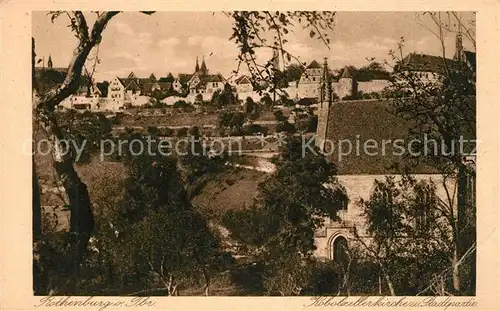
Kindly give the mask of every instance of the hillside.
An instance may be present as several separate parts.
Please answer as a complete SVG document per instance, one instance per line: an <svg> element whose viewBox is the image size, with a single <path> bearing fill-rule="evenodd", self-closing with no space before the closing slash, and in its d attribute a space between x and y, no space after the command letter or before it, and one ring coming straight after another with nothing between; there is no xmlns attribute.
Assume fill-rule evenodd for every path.
<svg viewBox="0 0 500 311"><path fill-rule="evenodd" d="M207 181L203 188L199 192L192 200L193 205L201 211L217 219L227 210L238 210L249 207L253 202L257 194L258 184L265 180L268 174L259 171L235 168L231 168L226 171L219 174Z"/></svg>

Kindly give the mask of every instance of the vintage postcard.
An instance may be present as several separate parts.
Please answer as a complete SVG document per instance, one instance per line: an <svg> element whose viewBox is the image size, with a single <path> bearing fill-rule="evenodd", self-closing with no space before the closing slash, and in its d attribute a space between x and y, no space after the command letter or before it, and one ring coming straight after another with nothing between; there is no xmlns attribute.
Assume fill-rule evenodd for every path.
<svg viewBox="0 0 500 311"><path fill-rule="evenodd" d="M8 1L0 4L2 89L1 284L0 310L117 310L121 309L168 310L334 309L422 308L436 310L498 310L498 200L499 2L414 3L374 2L297 2L213 3L197 1L174 3Z"/></svg>

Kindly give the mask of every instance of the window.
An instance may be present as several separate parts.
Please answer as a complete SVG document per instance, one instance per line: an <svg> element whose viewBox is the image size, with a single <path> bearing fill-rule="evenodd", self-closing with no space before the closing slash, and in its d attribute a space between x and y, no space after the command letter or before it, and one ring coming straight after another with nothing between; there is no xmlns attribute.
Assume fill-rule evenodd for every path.
<svg viewBox="0 0 500 311"><path fill-rule="evenodd" d="M467 174L466 179L467 177L466 184L466 199L468 203L469 204L474 205L476 200L476 182L475 175L469 174Z"/></svg>
<svg viewBox="0 0 500 311"><path fill-rule="evenodd" d="M428 222L431 216L432 206L435 201L435 196L433 188L429 185L425 184L423 185L417 185L415 192L415 199L416 203L415 206L416 210L415 217L415 226L419 229L423 229L427 228Z"/></svg>
<svg viewBox="0 0 500 311"><path fill-rule="evenodd" d="M374 191L371 200L375 205L371 208L376 208L378 212L382 216L384 220L379 224L387 229L392 230L394 227L395 216L394 213L396 213L392 194L386 186L382 185L378 185Z"/></svg>

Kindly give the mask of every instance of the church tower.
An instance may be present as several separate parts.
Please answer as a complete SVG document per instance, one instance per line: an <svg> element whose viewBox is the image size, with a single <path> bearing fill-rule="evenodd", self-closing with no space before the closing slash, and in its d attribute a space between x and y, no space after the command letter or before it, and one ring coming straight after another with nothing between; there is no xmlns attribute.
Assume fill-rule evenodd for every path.
<svg viewBox="0 0 500 311"><path fill-rule="evenodd" d="M196 73L200 70L198 61L198 57L196 57L196 62L195 69L194 73Z"/></svg>
<svg viewBox="0 0 500 311"><path fill-rule="evenodd" d="M50 53L49 56L47 64L48 68L51 69L53 68L53 64Z"/></svg>
<svg viewBox="0 0 500 311"><path fill-rule="evenodd" d="M200 70L203 75L204 75L208 74L208 70L205 62L204 56L203 55L202 62Z"/></svg>

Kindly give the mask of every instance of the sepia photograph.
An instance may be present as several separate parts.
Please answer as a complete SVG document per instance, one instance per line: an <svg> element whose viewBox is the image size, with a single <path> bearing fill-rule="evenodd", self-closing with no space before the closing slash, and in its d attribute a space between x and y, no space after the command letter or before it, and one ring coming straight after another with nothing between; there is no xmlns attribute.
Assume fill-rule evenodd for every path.
<svg viewBox="0 0 500 311"><path fill-rule="evenodd" d="M312 297L335 296L476 296L476 12L459 11L106 11L37 11L31 13L32 140L25 144L23 152L32 159L32 288L34 296L307 296Z"/></svg>

